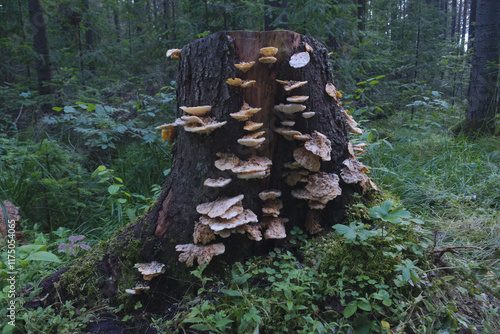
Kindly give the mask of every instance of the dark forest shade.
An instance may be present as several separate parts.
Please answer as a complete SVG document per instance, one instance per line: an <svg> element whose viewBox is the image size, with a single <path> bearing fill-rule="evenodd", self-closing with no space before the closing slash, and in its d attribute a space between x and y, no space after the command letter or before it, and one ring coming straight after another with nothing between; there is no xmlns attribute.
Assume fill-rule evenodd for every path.
<svg viewBox="0 0 500 334"><path fill-rule="evenodd" d="M28 0L29 10L29 14L33 37L34 49L38 55L35 61L35 65L37 70L38 76L39 92L43 95L52 93L52 89L50 83L52 77L48 37L47 32L47 26L45 20L43 8L39 0Z"/></svg>
<svg viewBox="0 0 500 334"><path fill-rule="evenodd" d="M478 0L477 15L477 24L475 32L475 38L472 65L468 95L468 105L466 111L466 127L472 131L481 130L485 131L494 126L493 122L496 111L495 95L497 87L500 34L500 2L496 0Z"/></svg>

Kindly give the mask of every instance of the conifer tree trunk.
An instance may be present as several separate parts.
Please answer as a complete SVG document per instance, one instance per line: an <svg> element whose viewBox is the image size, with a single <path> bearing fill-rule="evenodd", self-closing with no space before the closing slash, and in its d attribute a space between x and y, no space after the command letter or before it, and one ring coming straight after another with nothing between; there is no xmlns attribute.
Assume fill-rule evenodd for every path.
<svg viewBox="0 0 500 334"><path fill-rule="evenodd" d="M50 85L52 76L47 28L43 8L39 0L28 0L30 22L32 27L34 48L35 51L38 55L35 61L35 65L38 75L38 81L39 91L41 95L52 94L52 89Z"/></svg>
<svg viewBox="0 0 500 334"><path fill-rule="evenodd" d="M276 219L264 213L265 204L259 194L264 191L274 189L281 191L282 208L278 210L278 219L289 220L285 225L287 232L295 225L314 233L340 222L344 219L344 208L354 190L361 192L360 186L347 179L345 173L347 159L356 160L348 148L348 129L353 126L346 117L338 99L341 95L335 92L326 49L316 40L290 31L250 32L237 31L216 33L185 46L180 54L179 74L177 81L177 102L179 107L211 106L208 116L216 122L228 122L208 134L188 132L180 126L173 151L174 158L170 173L157 202L146 215L126 227L109 240L94 247L80 263L51 277L44 285L43 296L53 288L52 282L58 281L58 295L70 298L90 299L97 296L113 297L132 287L140 277L133 264L155 261L166 264L166 274L151 281L151 291L174 291L180 282L169 279L188 277L187 263L180 263L180 252L175 249L179 245L194 245L195 222L201 221L199 205L243 195L241 205L255 214L259 220L251 226L261 228L262 241L252 240L250 232L232 230L227 238L218 235L207 245L224 244L225 253L212 259L207 270L224 271L227 264L264 252L280 241L273 238L270 220ZM272 162L265 176L246 180L248 173L237 174L236 168L224 171L215 165L221 154L238 157L240 162L261 159ZM263 124L259 130L265 140L258 149L241 145L237 140L249 134L242 122L229 115L239 111L244 103L261 110L252 116L251 121ZM316 167L312 167L298 157L318 133L324 135L325 148L332 152L323 161L308 154L309 159L317 161ZM293 104L285 100L293 95L310 97L302 104L307 108L302 112L315 112L315 115L301 113L285 114L274 107L281 104ZM259 49L268 46L278 47L275 64L259 63ZM257 81L254 85L246 88L231 86L225 81L231 77ZM308 81L305 85L287 92L277 80ZM290 67L291 56L298 53L311 60L304 67ZM221 178L232 179L225 187L211 188L204 185L207 179ZM298 199L296 194L309 191L309 187L320 189L315 200ZM242 62L256 61L255 65L244 74L233 65ZM287 138L281 134L286 127L300 132L302 139ZM291 175L295 170L303 179L294 185L284 174ZM315 228L304 228L305 221L315 220ZM154 296L158 303L167 303L163 295ZM323 210L317 207L320 200L326 200ZM182 118L186 114L179 108L176 116ZM284 126L283 121L294 122ZM315 185L312 179L322 181ZM195 247L205 247L201 242Z"/></svg>
<svg viewBox="0 0 500 334"><path fill-rule="evenodd" d="M465 128L466 132L485 131L493 130L494 126L494 118L496 111L496 105L495 96L497 88L499 51L500 41L500 22L498 19L500 16L500 2L493 0L478 0L477 15L477 24L475 32L475 38L471 72L468 93L468 105L466 111L466 117Z"/></svg>

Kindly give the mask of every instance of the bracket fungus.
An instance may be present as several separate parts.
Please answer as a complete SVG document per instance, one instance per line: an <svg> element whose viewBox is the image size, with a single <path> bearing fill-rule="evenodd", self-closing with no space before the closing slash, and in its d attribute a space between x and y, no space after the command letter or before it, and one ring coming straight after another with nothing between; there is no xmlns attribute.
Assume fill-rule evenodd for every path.
<svg viewBox="0 0 500 334"><path fill-rule="evenodd" d="M288 102L297 103L301 103L307 101L309 98L309 96L289 96L291 97L287 97L286 99Z"/></svg>
<svg viewBox="0 0 500 334"><path fill-rule="evenodd" d="M266 177L270 175L270 166L272 165L272 161L266 157L253 156L246 161L240 161L239 165L231 169L232 172L236 174L238 178L243 179L261 179Z"/></svg>
<svg viewBox="0 0 500 334"><path fill-rule="evenodd" d="M312 53L314 52L314 50L308 43L304 42L304 46L307 52Z"/></svg>
<svg viewBox="0 0 500 334"><path fill-rule="evenodd" d="M277 199L269 199L264 202L264 204L262 208L262 213L266 216L278 217L280 213L280 211L283 207L283 204L281 200Z"/></svg>
<svg viewBox="0 0 500 334"><path fill-rule="evenodd" d="M260 54L265 57L270 57L276 55L278 51L278 48L269 46L270 47L265 47L260 49Z"/></svg>
<svg viewBox="0 0 500 334"><path fill-rule="evenodd" d="M266 64L270 64L275 63L277 62L277 58L276 58L272 56L268 56L266 57L261 57L259 58L259 62Z"/></svg>
<svg viewBox="0 0 500 334"><path fill-rule="evenodd" d="M276 81L282 85L285 91L290 91L294 89L302 86L308 83L307 81L292 81L280 80L276 79Z"/></svg>
<svg viewBox="0 0 500 334"><path fill-rule="evenodd" d="M275 199L279 197L281 197L282 194L280 190L276 190L272 189L273 190L266 190L259 193L259 198L263 201Z"/></svg>
<svg viewBox="0 0 500 334"><path fill-rule="evenodd" d="M127 289L124 291L128 294L136 295L137 294L141 293L142 291L149 290L150 288L149 286L141 284L137 284L133 289Z"/></svg>
<svg viewBox="0 0 500 334"><path fill-rule="evenodd" d="M291 114L304 111L306 108L306 106L305 105L297 104L278 104L280 105L275 105L274 109L278 111L282 112L286 114Z"/></svg>
<svg viewBox="0 0 500 334"><path fill-rule="evenodd" d="M243 80L240 78L230 78L226 80L226 83L232 86L240 87L245 88L253 86L256 82L255 80Z"/></svg>
<svg viewBox="0 0 500 334"><path fill-rule="evenodd" d="M305 66L309 63L310 59L310 56L308 52L301 52L291 56L291 58L289 62L290 66L294 68L300 68Z"/></svg>
<svg viewBox="0 0 500 334"><path fill-rule="evenodd" d="M307 214L306 218L305 227L307 232L311 234L315 234L319 233L324 230L322 226L319 223L319 211L315 210L310 210Z"/></svg>
<svg viewBox="0 0 500 334"><path fill-rule="evenodd" d="M378 190L377 186L373 182L365 173L369 173L369 169L365 166L355 157L352 156L342 162L346 166L342 169L340 174L343 181L350 184L354 183L358 183L361 185L363 194L366 193L369 184L374 190Z"/></svg>
<svg viewBox="0 0 500 334"><path fill-rule="evenodd" d="M166 57L171 58L180 58L181 49L168 49L166 53Z"/></svg>
<svg viewBox="0 0 500 334"><path fill-rule="evenodd" d="M279 134L283 136L286 139L292 141L294 138L294 136L298 136L303 134L301 132L288 127L283 127L281 128L276 128L275 127L274 132Z"/></svg>
<svg viewBox="0 0 500 334"><path fill-rule="evenodd" d="M309 171L303 170L290 170L292 171L287 171L283 172L282 176L286 178L285 181L288 185L293 186L294 186L299 182L303 182L303 183L307 182L307 176L309 175Z"/></svg>
<svg viewBox="0 0 500 334"><path fill-rule="evenodd" d="M221 171L230 170L235 167L239 165L240 161L240 159L235 155L231 153L225 153L219 152L215 155L221 159L219 159L215 161L215 167Z"/></svg>
<svg viewBox="0 0 500 334"><path fill-rule="evenodd" d="M243 212L231 218L226 219L221 217L213 218L204 215L200 218L199 223L209 226L211 230L216 232L228 229L232 229L237 227L243 225L254 222L258 222L258 219L254 212L249 209L244 209Z"/></svg>
<svg viewBox="0 0 500 334"><path fill-rule="evenodd" d="M262 108L255 108L251 107L248 103L244 102L242 108L238 112L229 114L231 117L238 120L239 121L246 121L255 114L259 112Z"/></svg>
<svg viewBox="0 0 500 334"><path fill-rule="evenodd" d="M264 238L267 239L282 239L286 238L286 230L284 226L284 223L288 222L288 218L278 218L272 217L274 218L266 218L264 221L265 227L266 225L266 230L264 234Z"/></svg>
<svg viewBox="0 0 500 334"><path fill-rule="evenodd" d="M207 105L203 106L188 107L184 106L178 107L182 110L188 114L196 116L203 116L207 115L210 110L211 110L211 106Z"/></svg>
<svg viewBox="0 0 500 334"><path fill-rule="evenodd" d="M252 68L255 63L255 61L250 61L252 62L241 62L238 64L234 64L234 66L240 70L243 73L247 72L250 68Z"/></svg>
<svg viewBox="0 0 500 334"><path fill-rule="evenodd" d="M303 114L302 112L302 117L306 119L313 117L315 114L315 112L304 112Z"/></svg>
<svg viewBox="0 0 500 334"><path fill-rule="evenodd" d="M265 137L257 138L259 137L265 133L265 131L258 131L245 136L237 140L238 143L244 146L250 147L255 149L259 148L266 139Z"/></svg>
<svg viewBox="0 0 500 334"><path fill-rule="evenodd" d="M189 267L193 266L195 258L197 261L200 267L210 262L214 256L223 254L225 251L225 246L221 242L216 244L206 245L184 244L180 245L176 245L175 250L182 252L179 256L179 262L186 262L186 265Z"/></svg>
<svg viewBox="0 0 500 334"><path fill-rule="evenodd" d="M338 104L340 104L339 100L337 99L342 98L342 95L336 88L332 83L327 83L325 87L325 89L326 93L334 99L337 103Z"/></svg>
<svg viewBox="0 0 500 334"><path fill-rule="evenodd" d="M150 263L141 263L135 264L134 268L137 268L142 275L145 280L151 280L152 278L162 274L165 272L165 264L159 263L155 261L154 261Z"/></svg>
<svg viewBox="0 0 500 334"><path fill-rule="evenodd" d="M197 244L201 243L204 245L216 239L216 237L214 233L210 228L210 227L199 222L197 222L194 229L193 236L194 243Z"/></svg>
<svg viewBox="0 0 500 334"><path fill-rule="evenodd" d="M251 121L247 121L243 129L247 131L253 131L258 129L262 127L264 123L259 123Z"/></svg>
<svg viewBox="0 0 500 334"><path fill-rule="evenodd" d="M309 151L305 148L304 147L300 147L296 149L295 149L293 153L294 158L296 162L297 162L304 168L310 171L314 172L318 172L320 168L320 163L319 156L316 155Z"/></svg>
<svg viewBox="0 0 500 334"><path fill-rule="evenodd" d="M344 116L350 132L352 132L358 134L362 134L363 132L357 125L357 123L351 115L343 108L341 108L341 111Z"/></svg>
<svg viewBox="0 0 500 334"><path fill-rule="evenodd" d="M163 141L167 140L168 145L171 146L175 140L177 136L177 124L175 121L174 123L164 124L159 126L155 128L161 130L161 136Z"/></svg>
<svg viewBox="0 0 500 334"><path fill-rule="evenodd" d="M332 148L331 145L331 141L324 135L318 131L314 131L309 140L305 142L304 147L305 149L318 156L324 161L331 161L331 152Z"/></svg>
<svg viewBox="0 0 500 334"><path fill-rule="evenodd" d="M231 178L227 179L222 177L217 179L212 179L210 178L205 180L204 183L205 186L213 188L219 188L224 187L229 184L232 180Z"/></svg>
<svg viewBox="0 0 500 334"><path fill-rule="evenodd" d="M291 127L295 125L295 121L287 120L283 120L285 121L281 121L281 125L287 127Z"/></svg>
<svg viewBox="0 0 500 334"><path fill-rule="evenodd" d="M324 209L327 203L341 194L341 189L339 185L339 177L333 173L318 172L307 177L307 184L304 189L300 189L292 190L292 196L298 199L308 200L309 209Z"/></svg>
<svg viewBox="0 0 500 334"><path fill-rule="evenodd" d="M220 198L215 201L201 204L196 207L196 209L199 214L206 215L211 218L219 217L222 215L232 207L242 201L244 197L242 194L237 196L229 198Z"/></svg>
<svg viewBox="0 0 500 334"><path fill-rule="evenodd" d="M218 122L214 119L210 117L185 116L184 116L180 118L185 122L184 126L184 130L187 132L204 134L208 134L221 127L225 125L228 121Z"/></svg>

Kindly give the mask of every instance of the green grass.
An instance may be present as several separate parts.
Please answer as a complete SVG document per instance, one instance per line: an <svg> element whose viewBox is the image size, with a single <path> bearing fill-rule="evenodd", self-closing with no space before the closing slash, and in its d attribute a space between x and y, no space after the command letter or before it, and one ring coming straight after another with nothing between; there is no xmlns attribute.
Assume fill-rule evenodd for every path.
<svg viewBox="0 0 500 334"><path fill-rule="evenodd" d="M405 207L429 221L436 230L436 249L448 246L476 246L482 249L459 250L459 254L444 256L449 265L461 267L498 298L500 294L500 242L498 238L500 231L500 138L491 136L473 139L453 136L438 124L449 124L454 116L442 112L437 123L424 126L409 126L408 115L399 115L385 121L368 123L367 127L376 129L379 140L386 139L387 143L383 141L373 143L371 149L363 158L364 163L371 166L371 176L380 186L400 197Z"/></svg>

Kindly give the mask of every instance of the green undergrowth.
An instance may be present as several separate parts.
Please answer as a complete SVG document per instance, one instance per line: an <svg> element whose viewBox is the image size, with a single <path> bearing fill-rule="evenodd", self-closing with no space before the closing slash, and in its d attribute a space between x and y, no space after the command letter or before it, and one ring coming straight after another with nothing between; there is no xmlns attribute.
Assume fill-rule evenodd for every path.
<svg viewBox="0 0 500 334"><path fill-rule="evenodd" d="M350 216L345 224L333 225L332 230L310 239L297 226L292 230L285 246L274 250L265 256L254 257L244 262L234 264L224 280L204 273L205 266L191 272L198 282L177 306L177 313L168 320L160 315L153 316L153 326L162 333L181 333L193 330L221 333L435 333L453 332L468 333L479 331L493 334L499 327L497 316L498 305L492 304L487 297L468 280L461 281L457 273L450 273L434 264L432 252L433 240L426 223L389 199L367 206L358 199L351 207L351 212L360 211L365 218L355 221L356 214Z"/></svg>

